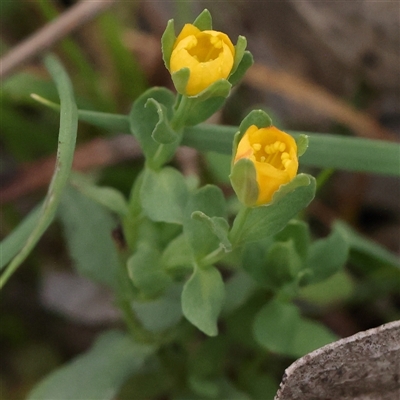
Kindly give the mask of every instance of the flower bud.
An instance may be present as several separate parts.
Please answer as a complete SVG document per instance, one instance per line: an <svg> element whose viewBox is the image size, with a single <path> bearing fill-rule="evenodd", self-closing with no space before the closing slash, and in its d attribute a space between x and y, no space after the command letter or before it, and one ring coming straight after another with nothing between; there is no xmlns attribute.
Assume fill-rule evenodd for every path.
<svg viewBox="0 0 400 400"><path fill-rule="evenodd" d="M210 30L206 30L202 31L192 24L186 24L176 39L174 44L169 62L169 69L172 74L184 68L188 68L190 72L189 78L186 86L184 94L188 96L195 96L220 79L227 79L231 73L235 59L235 48L227 35L221 32Z"/></svg>
<svg viewBox="0 0 400 400"><path fill-rule="evenodd" d="M251 125L246 131L238 144L233 160L231 178L232 185L240 200L248 206L257 206L269 203L271 202L275 193L279 190L280 186L288 183L293 180L297 173L298 167L297 146L295 140L288 134L279 130L273 126L263 128L259 128L255 125ZM241 160L246 160L246 162L241 162ZM251 193L247 192L251 189Z"/></svg>

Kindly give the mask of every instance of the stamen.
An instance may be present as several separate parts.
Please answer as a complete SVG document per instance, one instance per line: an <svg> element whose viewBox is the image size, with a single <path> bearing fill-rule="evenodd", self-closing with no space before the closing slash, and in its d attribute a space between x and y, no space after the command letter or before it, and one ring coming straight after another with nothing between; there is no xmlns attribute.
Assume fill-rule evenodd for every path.
<svg viewBox="0 0 400 400"><path fill-rule="evenodd" d="M218 49L222 48L222 40L219 38L214 36L210 38L210 41L213 46Z"/></svg>
<svg viewBox="0 0 400 400"><path fill-rule="evenodd" d="M191 36L189 41L186 46L186 49L189 50L195 47L196 45L197 47L198 42L197 38L195 36Z"/></svg>
<svg viewBox="0 0 400 400"><path fill-rule="evenodd" d="M290 159L286 159L282 161L282 163L285 169L287 169L289 164L291 163L291 160Z"/></svg>
<svg viewBox="0 0 400 400"><path fill-rule="evenodd" d="M282 160L289 159L289 154L286 152L285 152L281 154L281 158Z"/></svg>
<svg viewBox="0 0 400 400"><path fill-rule="evenodd" d="M260 143L254 143L252 146L255 151L259 151L261 148L262 147Z"/></svg>
<svg viewBox="0 0 400 400"><path fill-rule="evenodd" d="M265 151L265 153L270 154L274 153L273 152L273 149L271 149L271 145L266 145L264 149Z"/></svg>
<svg viewBox="0 0 400 400"><path fill-rule="evenodd" d="M285 143L281 142L279 147L279 151L282 152L286 149L286 147Z"/></svg>
<svg viewBox="0 0 400 400"><path fill-rule="evenodd" d="M266 158L265 156L261 156L260 159L261 162L265 162Z"/></svg>

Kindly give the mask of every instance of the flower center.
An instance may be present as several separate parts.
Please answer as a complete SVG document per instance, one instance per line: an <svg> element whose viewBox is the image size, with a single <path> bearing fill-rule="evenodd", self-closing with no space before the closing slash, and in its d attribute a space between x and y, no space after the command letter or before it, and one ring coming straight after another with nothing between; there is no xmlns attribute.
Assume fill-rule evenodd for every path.
<svg viewBox="0 0 400 400"><path fill-rule="evenodd" d="M193 35L193 40L188 44L187 49L188 53L199 62L207 62L213 60L217 58L221 52L223 47L223 42L220 38L213 36L205 34L200 34L195 37Z"/></svg>
<svg viewBox="0 0 400 400"><path fill-rule="evenodd" d="M267 145L263 147L260 143L256 143L252 144L252 149L253 147L255 157L257 162L267 163L278 169L282 170L286 169L291 161L289 153L285 151L286 149L286 144L280 141L275 141L274 143Z"/></svg>

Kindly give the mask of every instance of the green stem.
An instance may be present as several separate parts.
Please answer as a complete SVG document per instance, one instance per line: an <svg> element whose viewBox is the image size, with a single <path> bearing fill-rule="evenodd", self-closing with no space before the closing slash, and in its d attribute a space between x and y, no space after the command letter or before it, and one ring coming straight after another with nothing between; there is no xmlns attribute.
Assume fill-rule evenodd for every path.
<svg viewBox="0 0 400 400"><path fill-rule="evenodd" d="M225 252L224 248L220 245L218 248L207 255L202 259L200 261L198 265L201 267L212 265L216 263L222 259L225 254Z"/></svg>
<svg viewBox="0 0 400 400"><path fill-rule="evenodd" d="M137 177L132 187L129 199L128 207L129 207L128 213L122 221L122 227L125 239L130 250L132 252L136 249L136 245L138 237L138 225L139 227L142 212L142 208L141 204L140 193L143 181L147 170L144 168Z"/></svg>
<svg viewBox="0 0 400 400"><path fill-rule="evenodd" d="M154 334L146 330L138 319L132 307L132 304L136 299L138 292L131 282L127 269L127 262L132 252L129 248L124 249L119 252L119 267L118 272L116 294L116 302L122 313L123 318L129 332L133 339L138 343L153 344L158 341Z"/></svg>
<svg viewBox="0 0 400 400"><path fill-rule="evenodd" d="M229 239L232 244L232 248L233 247L237 246L240 242L241 231L244 224L246 220L248 215L252 208L244 206L239 212L236 217L233 224L232 228L229 234Z"/></svg>
<svg viewBox="0 0 400 400"><path fill-rule="evenodd" d="M133 290L129 287L130 283L129 277L126 271L126 263L121 263L120 274L119 279L118 298L117 303L123 315L124 320L127 326L129 332L134 340L137 342L149 344L150 343L154 343L157 341L153 334L145 329L137 318L132 308L132 302L134 301Z"/></svg>
<svg viewBox="0 0 400 400"><path fill-rule="evenodd" d="M186 96L179 96L177 100L177 106L175 110L174 114L170 123L172 128L177 132L181 131L184 127L191 108L193 104L193 99L190 98Z"/></svg>
<svg viewBox="0 0 400 400"><path fill-rule="evenodd" d="M50 185L34 228L18 252L4 271L0 279L0 289L4 286L7 281L27 257L55 217L58 206L64 189L67 184L70 175L73 159L76 140L78 121L78 114L73 92L71 81L56 57L50 55L45 58L45 64L55 83L60 97L60 122L56 165Z"/></svg>

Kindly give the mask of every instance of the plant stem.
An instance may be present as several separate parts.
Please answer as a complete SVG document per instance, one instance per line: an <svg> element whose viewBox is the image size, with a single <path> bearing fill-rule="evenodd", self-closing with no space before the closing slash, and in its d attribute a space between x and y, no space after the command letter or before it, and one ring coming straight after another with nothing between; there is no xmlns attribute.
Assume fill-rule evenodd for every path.
<svg viewBox="0 0 400 400"><path fill-rule="evenodd" d="M225 253L224 247L220 245L218 248L207 255L199 262L199 266L207 266L212 265L221 260Z"/></svg>
<svg viewBox="0 0 400 400"><path fill-rule="evenodd" d="M193 104L193 99L189 98L190 97L180 95L177 100L177 105L173 116L170 123L171 123L171 127L177 132L181 131L182 129L185 125L186 120L190 110Z"/></svg>
<svg viewBox="0 0 400 400"><path fill-rule="evenodd" d="M241 231L244 224L246 220L248 215L252 208L244 206L239 212L236 217L233 224L232 228L229 234L229 239L232 244L232 247L234 247L241 243L240 242Z"/></svg>

